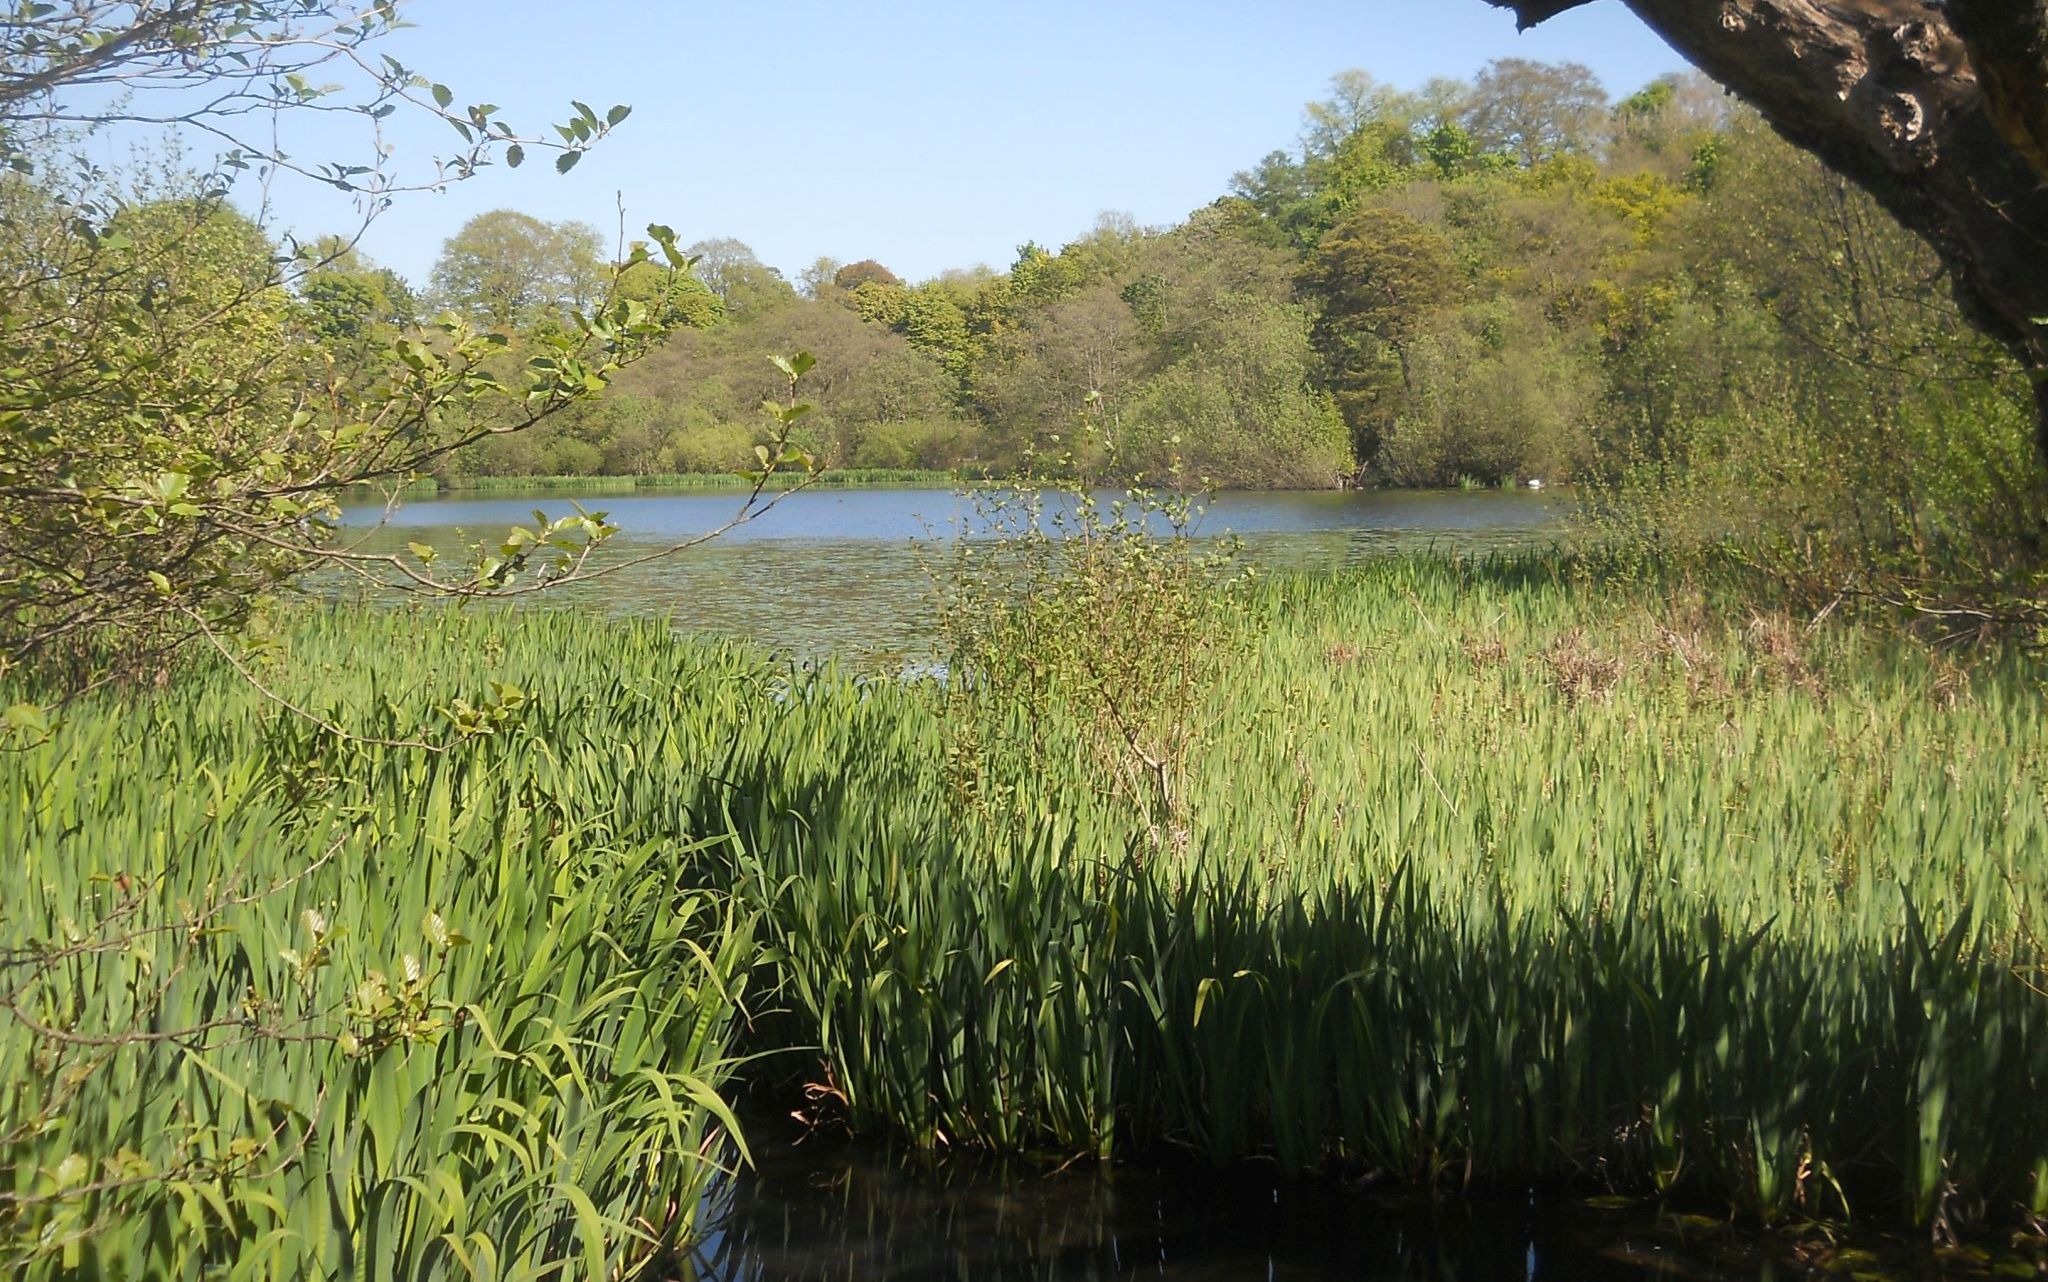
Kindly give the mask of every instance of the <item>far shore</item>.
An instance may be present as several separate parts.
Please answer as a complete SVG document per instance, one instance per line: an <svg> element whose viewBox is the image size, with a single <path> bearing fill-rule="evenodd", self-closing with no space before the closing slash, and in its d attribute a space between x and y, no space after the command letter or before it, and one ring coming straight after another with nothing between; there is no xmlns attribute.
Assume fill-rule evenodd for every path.
<svg viewBox="0 0 2048 1282"><path fill-rule="evenodd" d="M423 477L398 488L398 497L412 499L452 495L616 494L751 490L757 478L738 472L694 472L624 475L531 475L440 478ZM976 470L874 469L826 469L808 480L811 487L838 489L958 489L1018 479ZM1217 489L1236 491L1323 493L1406 488L1335 481L1322 487L1264 487L1222 486ZM1511 478L1497 482L1471 482L1448 489L1471 491L1489 491L1551 488L1545 483L1524 478ZM772 474L764 488L775 490L791 488L806 478L800 470ZM350 488L352 498L381 497L389 491L365 484Z"/></svg>

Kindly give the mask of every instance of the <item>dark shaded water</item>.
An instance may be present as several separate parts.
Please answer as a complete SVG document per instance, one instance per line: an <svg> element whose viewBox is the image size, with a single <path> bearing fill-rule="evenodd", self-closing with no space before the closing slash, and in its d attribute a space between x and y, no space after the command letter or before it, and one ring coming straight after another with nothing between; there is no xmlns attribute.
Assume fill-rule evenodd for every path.
<svg viewBox="0 0 2048 1282"><path fill-rule="evenodd" d="M1605 1210L1527 1197L1442 1200L1383 1197L1335 1184L1281 1186L1255 1175L1131 1168L1049 1174L960 1159L892 1158L858 1151L795 1149L761 1154L759 1167L720 1189L712 1198L710 1231L678 1276L698 1282L1082 1282L1153 1278L1183 1282L1353 1280L1360 1282L1752 1282L1808 1276L1785 1242L1639 1208ZM1861 1273L1882 1279L1918 1276L1914 1266L1864 1264Z"/></svg>
<svg viewBox="0 0 2048 1282"><path fill-rule="evenodd" d="M814 490L793 495L760 519L676 557L528 600L546 606L671 615L684 630L743 636L801 655L899 656L923 650L929 557L945 541L986 532L970 500L946 491L924 489ZM1251 562L1275 569L1332 569L1393 551L1430 549L1475 553L1541 546L1559 537L1566 504L1553 496L1520 492L1226 493L1205 504L1197 529L1202 535L1238 535ZM498 540L511 525L530 522L535 507L553 517L571 512L571 495L541 497L440 498L407 502L378 530L381 507L345 508L346 533L382 550L422 541L449 555L476 539ZM731 516L740 500L734 494L607 495L582 501L622 528L610 554L620 557L655 549L715 528Z"/></svg>

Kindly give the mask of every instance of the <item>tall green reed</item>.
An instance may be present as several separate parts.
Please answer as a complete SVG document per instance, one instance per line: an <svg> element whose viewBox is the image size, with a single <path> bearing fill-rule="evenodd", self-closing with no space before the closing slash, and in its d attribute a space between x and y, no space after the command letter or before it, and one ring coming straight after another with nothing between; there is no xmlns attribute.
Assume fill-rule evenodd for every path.
<svg viewBox="0 0 2048 1282"><path fill-rule="evenodd" d="M856 1130L1013 1152L1114 1157L1162 1144L1304 1172L1334 1165L1429 1183L1559 1181L1712 1199L1763 1217L1885 1210L1941 1225L2048 1210L2048 1010L2038 921L2048 900L2048 747L2036 660L1990 655L1972 668L1890 637L1647 605L1536 558L1474 565L1413 559L1253 589L1224 630L1185 769L1186 840L1162 853L1148 807L1109 787L1073 708L774 665L671 636L657 623L444 611L306 614L287 627L266 675L311 710L387 740L450 733L443 704L489 677L518 689L447 754L337 743L222 675L72 708L51 741L0 757L0 848L15 852L0 960L18 1014L0 1013L0 1237L29 1273L453 1275L626 1272L683 1239L733 1125L719 1097L739 1056L825 1086ZM968 719L988 789L963 794L956 756Z"/></svg>
<svg viewBox="0 0 2048 1282"><path fill-rule="evenodd" d="M1179 859L1151 859L1147 817L1090 782L1089 730L1052 703L998 699L939 715L917 690L823 691L735 766L741 885L781 950L785 1000L807 1014L852 1123L926 1141L1105 1154L1168 1141L1225 1161L1260 1155L1298 1172L1338 1162L1418 1180L1567 1180L1708 1196L1767 1217L1888 1206L1937 1223L2043 1208L2048 1126L2048 1001L2028 980L2040 952L2028 930L2048 899L2039 672L2014 657L1960 675L1949 659L1850 628L1812 638L1771 621L1666 618L1537 560L1476 566L1400 560L1338 580L1287 580L1263 589L1199 715L1211 719L1188 784L1189 839ZM967 715L1002 804L963 807L948 792L943 765Z"/></svg>
<svg viewBox="0 0 2048 1282"><path fill-rule="evenodd" d="M433 692L466 688L481 649L507 648L493 675L530 681L522 715L437 753L340 743L309 723L275 714L245 682L199 676L162 695L75 705L51 740L0 757L0 837L14 890L0 919L0 1256L17 1277L614 1277L685 1239L734 1123L720 1096L742 983L757 959L749 923L729 901L688 888L681 872L708 839L669 808L642 806L636 755L582 708L609 691L597 673L549 674L553 654L456 615L316 617L288 634L273 677L344 722L408 735L436 728ZM713 685L722 662L709 656L669 675Z"/></svg>

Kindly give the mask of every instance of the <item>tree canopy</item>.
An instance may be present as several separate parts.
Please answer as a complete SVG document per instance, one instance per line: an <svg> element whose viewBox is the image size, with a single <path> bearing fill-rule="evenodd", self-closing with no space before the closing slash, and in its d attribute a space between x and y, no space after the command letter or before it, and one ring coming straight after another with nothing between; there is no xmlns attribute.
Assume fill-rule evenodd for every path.
<svg viewBox="0 0 2048 1282"><path fill-rule="evenodd" d="M2048 256L2040 252L2048 218L2048 5L2039 0L1951 0L1941 7L1912 0L1865 0L1822 6L1799 0L1736 0L1711 6L1688 0L1625 0L1632 10L1702 69L1751 103L1783 136L1858 182L1907 226L1927 239L1949 265L1971 316L2027 366L2037 397L2037 448L2048 458ZM1532 26L1591 0L1489 0L1516 11L1524 26Z"/></svg>

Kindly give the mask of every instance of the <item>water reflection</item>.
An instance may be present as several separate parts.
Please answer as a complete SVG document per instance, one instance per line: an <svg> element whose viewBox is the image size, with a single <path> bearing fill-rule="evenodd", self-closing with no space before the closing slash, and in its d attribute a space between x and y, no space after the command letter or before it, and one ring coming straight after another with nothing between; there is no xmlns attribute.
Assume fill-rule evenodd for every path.
<svg viewBox="0 0 2048 1282"><path fill-rule="evenodd" d="M692 1282L1107 1282L1112 1279L1165 1278L1188 1282L1252 1279L1357 1279L1375 1282L1554 1282L1643 1282L1647 1279L1744 1280L1772 1277L1767 1260L1715 1235L1689 1246L1651 1224L1523 1198L1486 1201L1388 1200L1331 1185L1283 1187L1250 1176L1135 1169L1050 1175L960 1160L895 1159L843 1150L807 1158L801 1149L763 1156L759 1169L725 1185L713 1198L711 1231L680 1274Z"/></svg>
<svg viewBox="0 0 2048 1282"><path fill-rule="evenodd" d="M525 600L544 608L581 608L671 616L680 630L744 636L805 658L837 653L871 659L916 655L926 648L929 556L938 542L986 534L969 499L935 490L818 490L795 495L760 519L687 554ZM1497 492L1220 494L1202 510L1200 533L1238 535L1252 561L1275 569L1334 569L1393 551L1426 549L1477 552L1539 545L1557 537L1564 507L1554 496ZM432 499L407 503L369 537L371 547L389 551L419 540L450 556L470 540L501 537L506 527L529 521L535 507L553 517L573 510L566 496ZM606 511L622 531L609 555L629 558L715 527L732 515L737 499L729 494L601 496L584 501L585 508ZM382 509L361 505L345 510L344 522L359 536L377 524Z"/></svg>

